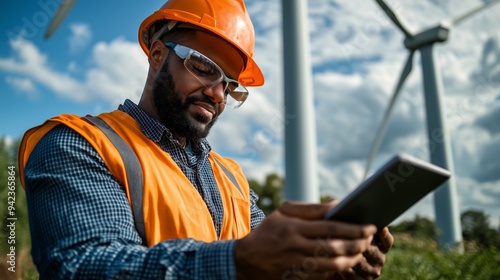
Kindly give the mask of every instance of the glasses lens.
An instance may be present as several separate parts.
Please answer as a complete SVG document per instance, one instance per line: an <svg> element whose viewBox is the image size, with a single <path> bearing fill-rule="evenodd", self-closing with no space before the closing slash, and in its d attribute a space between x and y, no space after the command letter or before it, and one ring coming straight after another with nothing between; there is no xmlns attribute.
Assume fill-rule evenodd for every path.
<svg viewBox="0 0 500 280"><path fill-rule="evenodd" d="M221 81L223 76L222 72L218 66L213 62L201 54L197 52L193 51L184 61L185 67L195 76L207 87L211 87L215 85Z"/></svg>
<svg viewBox="0 0 500 280"><path fill-rule="evenodd" d="M234 109L239 107L244 103L248 96L248 90L236 81L227 77L219 66L211 60L202 54L196 51L180 45L177 45L174 50L178 50L183 52L183 54L179 56L184 59L184 65L189 72L194 76L206 87L210 88L222 82L224 83L224 88L227 95L226 97L225 106Z"/></svg>
<svg viewBox="0 0 500 280"><path fill-rule="evenodd" d="M248 92L246 88L234 82L230 82L226 90L227 94L225 105L227 107L235 109L241 106L246 100L248 96Z"/></svg>

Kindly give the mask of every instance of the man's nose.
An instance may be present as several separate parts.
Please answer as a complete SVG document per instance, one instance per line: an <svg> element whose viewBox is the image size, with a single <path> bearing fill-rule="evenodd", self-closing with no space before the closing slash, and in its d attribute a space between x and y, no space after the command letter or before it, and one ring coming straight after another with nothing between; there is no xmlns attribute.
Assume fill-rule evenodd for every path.
<svg viewBox="0 0 500 280"><path fill-rule="evenodd" d="M212 101L217 104L225 101L225 97L224 88L225 90L224 82L221 82L211 87L207 87L206 86L202 93L211 98Z"/></svg>

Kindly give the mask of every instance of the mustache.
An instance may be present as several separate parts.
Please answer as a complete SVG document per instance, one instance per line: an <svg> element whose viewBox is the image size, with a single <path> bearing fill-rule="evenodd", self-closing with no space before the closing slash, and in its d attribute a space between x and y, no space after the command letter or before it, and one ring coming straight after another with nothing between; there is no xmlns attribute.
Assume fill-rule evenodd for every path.
<svg viewBox="0 0 500 280"><path fill-rule="evenodd" d="M214 112L218 113L218 106L213 102L211 98L205 95L198 95L194 96L188 96L186 99L185 103L186 107L190 104L196 102L201 102L209 104L214 110Z"/></svg>

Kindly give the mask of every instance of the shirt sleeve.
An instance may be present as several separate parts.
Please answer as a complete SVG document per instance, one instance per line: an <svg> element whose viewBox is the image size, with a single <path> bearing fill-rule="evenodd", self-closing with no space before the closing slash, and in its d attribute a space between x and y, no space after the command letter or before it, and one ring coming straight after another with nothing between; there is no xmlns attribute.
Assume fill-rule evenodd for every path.
<svg viewBox="0 0 500 280"><path fill-rule="evenodd" d="M251 213L251 218L250 222L251 230L253 230L265 219L265 215L263 211L257 206L257 202L259 198L257 194L251 189L250 189Z"/></svg>
<svg viewBox="0 0 500 280"><path fill-rule="evenodd" d="M125 192L107 168L102 158L84 138L66 126L60 125L52 130L41 139L30 156L25 169L25 184L32 242L32 256L42 279L186 279L235 279L235 272L233 255L235 240L208 243L200 242L189 239L181 239L165 241L149 248L141 245L141 239L135 229L131 210Z"/></svg>

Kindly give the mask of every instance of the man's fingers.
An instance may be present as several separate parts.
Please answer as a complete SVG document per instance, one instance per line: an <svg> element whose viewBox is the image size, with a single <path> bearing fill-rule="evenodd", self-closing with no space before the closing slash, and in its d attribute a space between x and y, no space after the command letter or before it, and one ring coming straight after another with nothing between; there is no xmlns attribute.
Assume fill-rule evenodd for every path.
<svg viewBox="0 0 500 280"><path fill-rule="evenodd" d="M355 239L351 240L337 239L320 239L296 238L295 243L291 246L290 250L305 256L311 256L315 258L329 258L337 256L352 256L364 253L370 248L371 237L364 239Z"/></svg>
<svg viewBox="0 0 500 280"><path fill-rule="evenodd" d="M365 252L364 251L364 255L368 262L373 266L378 266L382 267L385 262L386 258L385 252L384 254L377 246L373 245Z"/></svg>
<svg viewBox="0 0 500 280"><path fill-rule="evenodd" d="M387 227L385 227L378 233L377 234L376 238L377 242L376 243L382 253L386 254L389 251L393 244L394 240L394 238Z"/></svg>
<svg viewBox="0 0 500 280"><path fill-rule="evenodd" d="M304 258L301 263L293 265L281 274L281 279L363 279L361 278L343 278L339 273L349 270L360 262L363 257L360 255L349 257L338 257L334 259L322 259Z"/></svg>
<svg viewBox="0 0 500 280"><path fill-rule="evenodd" d="M362 277L362 279L374 279L379 277L381 273L384 264L386 260L386 254L392 245L393 239L387 228L385 228L376 235L377 241L372 244L363 254L364 258L357 266L353 267L355 274Z"/></svg>
<svg viewBox="0 0 500 280"><path fill-rule="evenodd" d="M293 219L295 224L293 225L294 229L299 231L300 234L306 237L313 238L328 238L332 237L346 239L354 239L367 238L376 234L376 227L373 225L361 225L349 224L341 222L333 221L324 221L320 220L316 221L306 221L298 219Z"/></svg>
<svg viewBox="0 0 500 280"><path fill-rule="evenodd" d="M358 274L353 268L349 268L341 273L341 278L334 278L334 280L339 279L343 280L347 279L352 280L366 280L366 279Z"/></svg>
<svg viewBox="0 0 500 280"><path fill-rule="evenodd" d="M361 260L357 265L353 267L353 272L354 270L356 275L360 276L360 279L375 279L379 277L381 273L381 267L379 266L373 266L369 264L366 260Z"/></svg>
<svg viewBox="0 0 500 280"><path fill-rule="evenodd" d="M321 204L312 204L293 202L285 202L277 209L280 214L296 219L295 221L303 224L303 231L300 233L310 237L327 237L331 235L338 237L350 239L365 238L376 233L376 227L372 225L358 225L345 223L337 221L324 221L323 217L336 202Z"/></svg>
<svg viewBox="0 0 500 280"><path fill-rule="evenodd" d="M313 204L294 202L285 201L278 209L281 213L287 216L299 218L307 220L315 220L322 219L332 206L332 204Z"/></svg>
<svg viewBox="0 0 500 280"><path fill-rule="evenodd" d="M298 272L305 272L310 274L313 273L328 273L332 274L336 272L346 271L348 269L357 265L364 257L360 254L352 256L341 256L333 258L317 258L309 257L303 258L301 262L293 265L284 273L290 275L296 275L301 274ZM285 279L293 279L291 278L282 278ZM307 279L306 277L301 279ZM296 273L289 273L294 272Z"/></svg>

